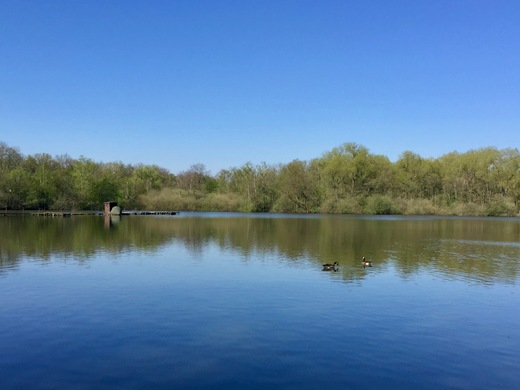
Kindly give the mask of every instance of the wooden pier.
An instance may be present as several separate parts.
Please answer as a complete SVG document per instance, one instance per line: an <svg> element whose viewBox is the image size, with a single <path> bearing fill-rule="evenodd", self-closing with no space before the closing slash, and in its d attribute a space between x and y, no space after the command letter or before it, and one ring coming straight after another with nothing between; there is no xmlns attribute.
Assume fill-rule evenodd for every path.
<svg viewBox="0 0 520 390"><path fill-rule="evenodd" d="M49 211L48 211L41 211L32 213L30 214L34 216L53 217L68 217L72 216L72 212Z"/></svg>
<svg viewBox="0 0 520 390"><path fill-rule="evenodd" d="M178 214L178 211L123 211L122 210L121 215L174 215Z"/></svg>
<svg viewBox="0 0 520 390"><path fill-rule="evenodd" d="M8 209L1 210L0 216L30 215L44 217L62 217L85 216L149 216L170 215L174 215L178 214L178 211L166 210L121 210L115 201L108 201L104 203L104 208L102 211L80 210L82 211L74 210L37 210L39 211L31 210L6 210Z"/></svg>
<svg viewBox="0 0 520 390"><path fill-rule="evenodd" d="M84 216L99 216L110 215L100 211L37 211L29 213L33 216L48 217L61 217ZM178 214L178 211L157 211L135 210L129 211L122 211L120 215L123 216L127 216L166 215L174 215Z"/></svg>

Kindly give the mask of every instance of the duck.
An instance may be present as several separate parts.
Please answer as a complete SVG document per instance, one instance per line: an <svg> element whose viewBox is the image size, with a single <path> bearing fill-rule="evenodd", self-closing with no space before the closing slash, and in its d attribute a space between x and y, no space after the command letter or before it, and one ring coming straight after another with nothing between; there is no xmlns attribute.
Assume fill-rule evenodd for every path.
<svg viewBox="0 0 520 390"><path fill-rule="evenodd" d="M372 267L372 260L366 260L364 256L363 256L361 264L362 264L363 268L368 267Z"/></svg>
<svg viewBox="0 0 520 390"><path fill-rule="evenodd" d="M329 263L323 264L323 270L326 271L330 270L334 270L339 266L338 262L334 262L333 264Z"/></svg>

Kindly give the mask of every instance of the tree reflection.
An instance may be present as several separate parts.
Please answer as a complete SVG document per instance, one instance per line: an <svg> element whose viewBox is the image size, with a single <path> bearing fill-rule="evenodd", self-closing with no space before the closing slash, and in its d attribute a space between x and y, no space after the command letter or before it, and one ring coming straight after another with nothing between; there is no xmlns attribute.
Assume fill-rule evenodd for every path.
<svg viewBox="0 0 520 390"><path fill-rule="evenodd" d="M312 261L318 269L324 263L336 261L340 263L339 273L344 280L351 281L363 279L368 273L359 265L363 256L374 260L374 267L367 272L378 272L390 265L405 278L427 268L448 276L469 278L479 283L514 282L518 279L520 247L520 220L513 219L445 218L317 216L238 214L189 214L185 216L165 217L125 217L116 220L90 216L67 218L13 217L0 219L0 273L16 268L23 258L49 259L53 256L73 257L82 263L100 252L117 253L130 250L155 251L174 242L182 245L195 255L201 253L210 245L215 245L223 251L236 251L240 256L251 257L259 253L294 262Z"/></svg>

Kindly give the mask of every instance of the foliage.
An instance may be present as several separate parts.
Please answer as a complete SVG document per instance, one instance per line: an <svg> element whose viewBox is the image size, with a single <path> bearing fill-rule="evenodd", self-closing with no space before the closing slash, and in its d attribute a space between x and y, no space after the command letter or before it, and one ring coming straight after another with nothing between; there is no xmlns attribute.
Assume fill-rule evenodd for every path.
<svg viewBox="0 0 520 390"><path fill-rule="evenodd" d="M411 214L515 216L520 213L520 152L511 148L501 150L491 147L461 153L452 152L435 159L426 159L410 151L404 151L394 164L385 156L371 154L366 147L353 143L345 143L308 162L297 160L274 166L264 163L257 165L247 162L243 166L222 170L213 177L203 164L196 164L176 175L156 165L130 165L119 162L99 163L85 157L74 159L66 155L53 157L44 153L25 157L17 150L0 141L0 207L10 209L101 209L104 201L117 201L123 209L138 209L211 211L278 212L296 213Z"/></svg>
<svg viewBox="0 0 520 390"><path fill-rule="evenodd" d="M384 215L397 214L401 213L390 197L385 195L379 195L370 195L366 200L365 213L367 214Z"/></svg>
<svg viewBox="0 0 520 390"><path fill-rule="evenodd" d="M280 169L280 196L277 202L274 206L275 211L291 213L305 213L318 212L320 203L319 190L317 184L317 179L315 173L309 164L298 160L295 160Z"/></svg>
<svg viewBox="0 0 520 390"><path fill-rule="evenodd" d="M507 216L514 215L516 206L512 200L508 198L501 195L495 195L491 201L486 205L486 214L489 216Z"/></svg>
<svg viewBox="0 0 520 390"><path fill-rule="evenodd" d="M404 199L400 198L396 200L398 204L398 208L402 211L403 214L412 215L436 215L443 214L442 210L436 206L433 200L429 199L420 198L416 199Z"/></svg>

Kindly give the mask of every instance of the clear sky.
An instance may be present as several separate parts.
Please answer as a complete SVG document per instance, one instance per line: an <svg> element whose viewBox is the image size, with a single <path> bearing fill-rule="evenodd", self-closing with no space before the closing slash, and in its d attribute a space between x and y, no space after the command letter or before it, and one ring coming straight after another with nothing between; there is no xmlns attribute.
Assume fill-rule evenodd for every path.
<svg viewBox="0 0 520 390"><path fill-rule="evenodd" d="M72 158L87 157L99 162L120 161L130 164L156 164L176 173L189 169L192 164L203 163L212 174L224 169L251 163L284 164L296 159L308 161L346 142L355 142L394 161L407 149L425 157L437 157L453 151L463 152L485 146L520 148L520 1L516 0L193 0L0 0L0 140L28 155L45 152L54 155L69 154Z"/></svg>

